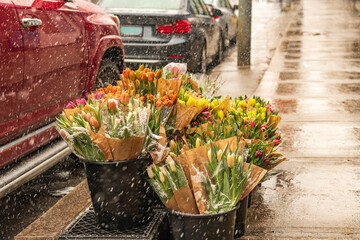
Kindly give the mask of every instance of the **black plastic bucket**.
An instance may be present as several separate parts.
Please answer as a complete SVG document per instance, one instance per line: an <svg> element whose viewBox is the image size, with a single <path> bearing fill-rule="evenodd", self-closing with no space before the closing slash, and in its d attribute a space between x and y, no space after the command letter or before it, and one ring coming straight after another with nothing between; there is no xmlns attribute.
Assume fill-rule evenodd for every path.
<svg viewBox="0 0 360 240"><path fill-rule="evenodd" d="M122 230L140 226L150 221L154 196L154 192L146 179L146 167L150 162L149 158L144 158L113 162L96 162L83 160L94 210L101 228Z"/></svg>
<svg viewBox="0 0 360 240"><path fill-rule="evenodd" d="M170 235L173 240L183 239L210 240L214 239L219 240L226 240L233 239L234 235L234 229L236 214L238 206L229 211L216 214L187 214L173 211L169 211L168 220L169 218Z"/></svg>
<svg viewBox="0 0 360 240"><path fill-rule="evenodd" d="M247 196L247 197L240 201L238 205L238 208L236 212L235 231L234 239L235 238L239 238L245 234L246 224L247 212L248 206L248 202L249 196Z"/></svg>

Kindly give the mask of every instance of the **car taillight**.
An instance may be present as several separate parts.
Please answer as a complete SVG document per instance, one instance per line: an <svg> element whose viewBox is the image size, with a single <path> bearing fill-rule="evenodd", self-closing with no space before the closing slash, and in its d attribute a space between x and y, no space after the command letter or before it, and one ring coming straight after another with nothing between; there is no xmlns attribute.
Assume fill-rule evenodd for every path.
<svg viewBox="0 0 360 240"><path fill-rule="evenodd" d="M185 20L178 20L176 24L175 31L175 33L189 33L191 29L191 23L189 21Z"/></svg>
<svg viewBox="0 0 360 240"><path fill-rule="evenodd" d="M189 21L185 20L178 20L176 23L159 25L157 28L158 33L167 34L175 33L180 34L185 33L189 33L191 29L191 24Z"/></svg>
<svg viewBox="0 0 360 240"><path fill-rule="evenodd" d="M174 28L175 28L174 24L162 24L164 25L160 25L157 27L157 31L160 33L167 34L173 33L174 32Z"/></svg>

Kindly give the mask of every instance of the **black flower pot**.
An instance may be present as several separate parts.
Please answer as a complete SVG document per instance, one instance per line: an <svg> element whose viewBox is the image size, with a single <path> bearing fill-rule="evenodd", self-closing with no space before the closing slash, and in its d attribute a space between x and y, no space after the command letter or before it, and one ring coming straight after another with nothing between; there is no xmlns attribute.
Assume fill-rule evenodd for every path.
<svg viewBox="0 0 360 240"><path fill-rule="evenodd" d="M236 215L236 211L238 207L236 207L229 211L216 214L189 214L172 211L169 211L169 215L168 215L170 231L171 239L175 240L182 239L188 240L189 239L203 240L207 239L226 240L233 239L234 235L234 228Z"/></svg>
<svg viewBox="0 0 360 240"><path fill-rule="evenodd" d="M96 162L83 160L94 210L100 226L107 229L115 229L122 230L140 226L150 221L154 196L154 192L146 179L146 167L150 162L150 158L144 158L113 162Z"/></svg>
<svg viewBox="0 0 360 240"><path fill-rule="evenodd" d="M246 224L247 213L249 196L247 196L247 197L240 201L238 205L238 208L236 212L235 231L235 233L234 238L238 238L244 235L245 234Z"/></svg>

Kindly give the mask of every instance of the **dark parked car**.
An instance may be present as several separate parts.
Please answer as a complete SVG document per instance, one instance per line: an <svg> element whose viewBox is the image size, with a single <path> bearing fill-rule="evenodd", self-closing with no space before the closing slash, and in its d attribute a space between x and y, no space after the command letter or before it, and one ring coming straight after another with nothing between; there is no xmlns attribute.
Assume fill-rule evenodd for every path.
<svg viewBox="0 0 360 240"><path fill-rule="evenodd" d="M221 38L222 34L220 26L213 18L203 0L111 0L101 0L98 4L108 12L119 17L121 25L120 32L124 45L126 58L125 59L126 65L136 65L143 63L154 66L162 66L170 62L183 62L188 63L188 69L191 71L205 72L208 64L216 58L221 61L223 48Z"/></svg>
<svg viewBox="0 0 360 240"><path fill-rule="evenodd" d="M237 37L237 17L235 13L234 14L235 10L239 7L236 5L232 6L229 1L230 0L204 0L205 2L209 7L209 9L211 13L215 11L215 9L219 9L221 12L220 16L215 18L219 20L219 22L224 33L223 36L224 37L223 41L225 46L228 47L230 43L231 42L235 42Z"/></svg>
<svg viewBox="0 0 360 240"><path fill-rule="evenodd" d="M115 16L111 16L98 6L83 0L64 1L58 0L0 0L0 135L0 167L4 166L25 155L54 139L59 136L53 125L54 119L66 106L69 101L86 96L94 87L98 83L106 82L114 76L118 76L124 66L124 58L123 45L118 30L118 20Z"/></svg>

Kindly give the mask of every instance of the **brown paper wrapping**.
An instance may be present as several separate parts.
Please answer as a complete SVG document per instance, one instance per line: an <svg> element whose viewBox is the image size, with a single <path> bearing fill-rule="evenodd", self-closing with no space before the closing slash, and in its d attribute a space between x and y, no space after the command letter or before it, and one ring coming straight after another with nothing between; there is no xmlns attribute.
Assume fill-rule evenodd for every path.
<svg viewBox="0 0 360 240"><path fill-rule="evenodd" d="M112 153L111 148L107 140L107 138L105 135L104 125L102 125L99 130L97 134L95 134L91 131L89 131L89 133L91 137L92 142L96 143L99 148L103 153L107 161L113 161L114 159Z"/></svg>
<svg viewBox="0 0 360 240"><path fill-rule="evenodd" d="M178 206L174 195L171 199L165 202L163 202L166 207L171 210L178 211L178 209L179 211Z"/></svg>
<svg viewBox="0 0 360 240"><path fill-rule="evenodd" d="M189 162L188 161L185 153L182 151L181 153L175 160L182 168L187 179L190 189L193 190L192 187L191 178Z"/></svg>
<svg viewBox="0 0 360 240"><path fill-rule="evenodd" d="M248 196L248 195L256 186L262 179L266 173L268 171L264 169L255 165L252 165L251 171L246 183L244 189L240 198L240 200L242 200L246 197ZM244 172L246 172L248 168L249 164L244 162Z"/></svg>
<svg viewBox="0 0 360 240"><path fill-rule="evenodd" d="M206 164L209 160L207 156L207 149L210 149L210 144L208 144L185 152L190 172L190 177L192 185L192 188L198 209L201 214L206 214L208 207L208 196L205 189L203 182L202 174L209 179L210 175L207 169ZM218 146L223 149L228 145L231 150L235 151L237 147L237 137L234 137L222 140L212 143Z"/></svg>
<svg viewBox="0 0 360 240"><path fill-rule="evenodd" d="M220 110L221 110L226 114L227 112L230 108L230 99L228 95L219 105L220 106L218 106L214 108L214 112L216 112Z"/></svg>
<svg viewBox="0 0 360 240"><path fill-rule="evenodd" d="M163 89L166 92L170 91L168 90L173 90L176 95L179 91L182 83L182 80L181 79L175 80L171 80L167 79L159 78L157 82L157 92L161 92Z"/></svg>
<svg viewBox="0 0 360 240"><path fill-rule="evenodd" d="M176 108L176 118L175 129L180 130L181 130L191 123L191 121L196 118L196 116L202 112L205 108L197 106L187 106L181 103L177 102L175 106Z"/></svg>
<svg viewBox="0 0 360 240"><path fill-rule="evenodd" d="M133 137L124 139L108 138L107 140L112 151L113 159L113 161L119 161L124 160L135 159L139 157L143 144L145 136L135 136L137 137Z"/></svg>
<svg viewBox="0 0 360 240"><path fill-rule="evenodd" d="M199 214L194 198L194 197L188 185L185 186L175 191L174 192L174 196L176 200L178 208L179 213L180 212L192 214Z"/></svg>
<svg viewBox="0 0 360 240"><path fill-rule="evenodd" d="M274 168L281 163L286 160L286 157L284 155L277 151L275 151L271 154L273 155L280 159L276 164L268 165L266 166L266 170L268 170L268 171Z"/></svg>
<svg viewBox="0 0 360 240"><path fill-rule="evenodd" d="M269 126L274 123L274 126L273 124L272 128L276 128L280 121L281 121L281 117L280 116L272 115L269 117L268 123L267 125Z"/></svg>

